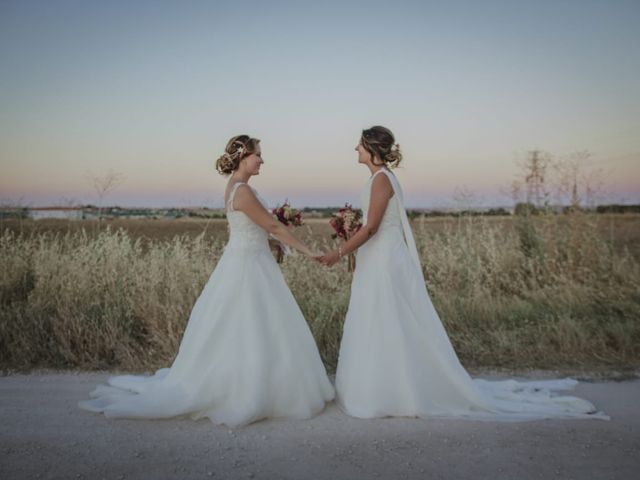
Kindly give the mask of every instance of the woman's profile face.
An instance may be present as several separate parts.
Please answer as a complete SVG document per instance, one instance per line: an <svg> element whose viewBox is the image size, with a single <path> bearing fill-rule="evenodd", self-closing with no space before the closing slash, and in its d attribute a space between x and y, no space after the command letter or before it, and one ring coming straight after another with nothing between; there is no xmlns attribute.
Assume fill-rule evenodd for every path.
<svg viewBox="0 0 640 480"><path fill-rule="evenodd" d="M261 166L264 162L261 155L261 149L259 146L256 151L244 158L240 161L245 163L245 168L249 174L254 175L258 175Z"/></svg>
<svg viewBox="0 0 640 480"><path fill-rule="evenodd" d="M358 153L358 162L361 163L366 164L370 162L371 160L371 155L364 147L360 141L355 148L355 149Z"/></svg>

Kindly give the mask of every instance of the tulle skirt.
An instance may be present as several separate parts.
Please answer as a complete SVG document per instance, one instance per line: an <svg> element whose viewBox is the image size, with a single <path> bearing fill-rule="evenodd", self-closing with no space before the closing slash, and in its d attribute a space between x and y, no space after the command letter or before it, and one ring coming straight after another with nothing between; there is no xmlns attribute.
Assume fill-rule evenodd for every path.
<svg viewBox="0 0 640 480"><path fill-rule="evenodd" d="M236 427L269 417L309 418L319 413L334 396L334 389L327 375L311 332L266 243L255 248L227 247L193 307L176 357L170 368L161 368L152 375L121 375L109 377L107 385L100 385L90 393L91 399L78 402L81 408L115 418L164 418L185 415L193 419L207 417L214 423Z"/></svg>

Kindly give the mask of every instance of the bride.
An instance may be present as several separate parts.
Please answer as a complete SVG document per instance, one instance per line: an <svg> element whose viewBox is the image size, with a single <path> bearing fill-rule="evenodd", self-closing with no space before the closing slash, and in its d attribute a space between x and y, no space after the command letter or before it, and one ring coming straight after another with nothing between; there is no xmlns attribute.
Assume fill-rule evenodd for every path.
<svg viewBox="0 0 640 480"><path fill-rule="evenodd" d="M472 379L460 363L427 291L415 242L406 214L400 184L389 168L396 167L403 157L391 131L381 125L364 130L357 148L359 163L364 164L372 174L362 191L361 202L365 224L356 234L336 250L327 253L320 260L330 267L343 256L357 250L350 300L346 316L335 381L336 403L346 414L363 418L391 416L444 417L509 421L548 418L587 418L610 419L586 400L572 396L553 395L552 390L566 390L574 387L578 382L570 378L556 380L519 382L514 380L492 381Z"/></svg>
<svg viewBox="0 0 640 480"><path fill-rule="evenodd" d="M94 398L77 403L81 408L111 417L130 418L162 418L187 415L193 419L208 417L213 423L240 426L268 417L310 418L324 409L325 403L333 399L334 391L308 326L271 253L268 242L269 235L311 257L319 257L293 235L267 211L265 200L247 183L251 177L258 174L263 161L259 141L246 135L232 137L216 164L219 173L230 176L225 195L225 204L230 233L224 252L192 309L177 355L170 368L159 369L151 376L120 375L108 378L108 385L99 385L89 395Z"/></svg>

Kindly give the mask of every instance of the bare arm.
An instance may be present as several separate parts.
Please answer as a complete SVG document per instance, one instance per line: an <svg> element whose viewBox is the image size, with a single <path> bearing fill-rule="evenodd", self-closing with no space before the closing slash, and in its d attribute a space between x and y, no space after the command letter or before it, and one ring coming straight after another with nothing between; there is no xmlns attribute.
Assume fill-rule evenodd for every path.
<svg viewBox="0 0 640 480"><path fill-rule="evenodd" d="M313 252L302 242L295 237L289 229L271 215L258 200L251 189L245 185L240 185L237 189L233 202L235 210L243 211L252 221L274 236L278 240L287 245L311 257L318 256Z"/></svg>
<svg viewBox="0 0 640 480"><path fill-rule="evenodd" d="M367 214L367 223L352 237L342 245L341 250L343 256L351 253L365 243L377 232L383 217L389 201L394 194L392 186L389 179L384 173L376 176L372 183L369 207ZM323 262L329 266L335 263L339 259L338 252L335 250L326 254L323 258Z"/></svg>

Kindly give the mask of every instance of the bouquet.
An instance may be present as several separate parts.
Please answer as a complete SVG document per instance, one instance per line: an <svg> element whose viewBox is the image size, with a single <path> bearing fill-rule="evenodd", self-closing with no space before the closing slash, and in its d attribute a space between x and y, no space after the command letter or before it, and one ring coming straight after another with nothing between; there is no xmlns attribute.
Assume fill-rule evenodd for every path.
<svg viewBox="0 0 640 480"><path fill-rule="evenodd" d="M330 221L331 226L335 232L332 236L333 239L340 238L346 241L354 235L362 226L362 214L360 210L354 210L351 205L347 203L344 207L339 209L337 213L335 213ZM355 255L351 252L348 256L348 271L352 273L355 269Z"/></svg>
<svg viewBox="0 0 640 480"><path fill-rule="evenodd" d="M272 210L272 214L283 224L288 227L291 228L303 225L303 220L302 213L298 210L291 207L286 199L283 205L275 208ZM277 263L282 263L285 251L289 250L287 246L283 246L279 241L276 245L277 259Z"/></svg>

